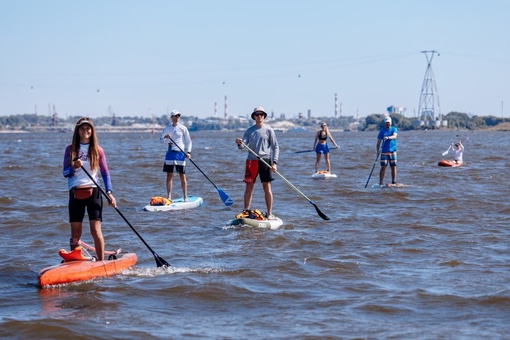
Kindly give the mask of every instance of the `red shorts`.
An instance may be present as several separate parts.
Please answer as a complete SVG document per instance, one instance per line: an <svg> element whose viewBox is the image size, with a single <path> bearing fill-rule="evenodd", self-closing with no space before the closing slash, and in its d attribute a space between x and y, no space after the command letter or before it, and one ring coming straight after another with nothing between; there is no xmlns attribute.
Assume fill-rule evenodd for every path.
<svg viewBox="0 0 510 340"><path fill-rule="evenodd" d="M262 161L256 160L246 160L245 173L244 177L243 182L248 183L255 183L257 176L260 175L261 182L270 182L274 180L272 173L270 168L265 165ZM271 160L264 160L270 165Z"/></svg>

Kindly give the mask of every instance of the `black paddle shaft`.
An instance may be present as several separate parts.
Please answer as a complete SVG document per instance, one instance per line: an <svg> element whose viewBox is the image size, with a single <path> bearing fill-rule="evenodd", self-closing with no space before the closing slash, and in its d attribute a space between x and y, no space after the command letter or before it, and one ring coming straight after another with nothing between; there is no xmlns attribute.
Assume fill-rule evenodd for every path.
<svg viewBox="0 0 510 340"><path fill-rule="evenodd" d="M375 160L373 164L373 166L366 183L365 188L367 187L373 172L378 159L379 159L381 152L382 154L382 149L384 141L382 141L381 146L379 150Z"/></svg>
<svg viewBox="0 0 510 340"><path fill-rule="evenodd" d="M142 237L127 219L117 207L114 207L115 209L128 225L135 233L153 255L157 264L157 267L169 267L170 265L167 261L162 258L157 254L155 252ZM110 204L114 203L113 202L107 194L99 185L93 178L87 170L82 166L80 167L92 181L99 189L103 195L104 196L106 197ZM75 158L74 161L75 161L79 158Z"/></svg>
<svg viewBox="0 0 510 340"><path fill-rule="evenodd" d="M281 174L277 171L274 172L277 174L288 184L296 191L304 197L309 203L313 205L317 213L322 219L326 220L330 220L330 218L322 212L314 202L313 202L303 193L288 180ZM271 165L269 164L254 151L245 144L245 143L241 142L241 145L244 147L251 153L259 160L263 163L269 168L271 168Z"/></svg>

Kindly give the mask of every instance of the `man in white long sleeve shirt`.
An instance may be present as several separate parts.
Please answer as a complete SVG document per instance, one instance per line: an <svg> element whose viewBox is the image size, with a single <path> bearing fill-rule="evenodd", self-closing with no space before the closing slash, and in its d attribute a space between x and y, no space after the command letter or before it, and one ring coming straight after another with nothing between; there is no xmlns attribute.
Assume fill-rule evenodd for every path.
<svg viewBox="0 0 510 340"><path fill-rule="evenodd" d="M461 142L460 140L459 142L454 144L452 142L451 148L454 155L454 161L459 164L461 165L463 162L463 157L464 147Z"/></svg>
<svg viewBox="0 0 510 340"><path fill-rule="evenodd" d="M173 110L171 113L171 117L172 123L165 127L160 137L160 141L168 144L163 171L167 173L166 182L168 200L171 200L172 188L172 182L174 170L179 174L180 178L184 201L188 201L187 188L187 182L185 174L186 160L191 158L192 142L187 127L179 123L181 115L178 110Z"/></svg>

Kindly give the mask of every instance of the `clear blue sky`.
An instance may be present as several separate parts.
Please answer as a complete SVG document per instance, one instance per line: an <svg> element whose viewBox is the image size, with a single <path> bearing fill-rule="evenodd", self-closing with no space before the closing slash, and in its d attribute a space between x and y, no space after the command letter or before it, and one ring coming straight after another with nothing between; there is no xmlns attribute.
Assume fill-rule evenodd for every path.
<svg viewBox="0 0 510 340"><path fill-rule="evenodd" d="M283 112L289 118L311 110L314 116L334 116L334 94L342 105L342 115L363 116L374 113L384 113L388 105L406 106L408 118L417 112L427 62L422 50L437 50L432 63L442 114L457 111L480 115L510 116L510 37L510 1L506 0L392 0L290 0L286 1L270 0L137 1L125 0L0 0L0 115L28 113L49 114L49 104L62 117L70 115L106 116L110 106L117 116L160 116L176 108L186 115L213 116L216 101L219 116L223 116L224 96L228 95L228 115L247 115L259 104L277 116Z"/></svg>

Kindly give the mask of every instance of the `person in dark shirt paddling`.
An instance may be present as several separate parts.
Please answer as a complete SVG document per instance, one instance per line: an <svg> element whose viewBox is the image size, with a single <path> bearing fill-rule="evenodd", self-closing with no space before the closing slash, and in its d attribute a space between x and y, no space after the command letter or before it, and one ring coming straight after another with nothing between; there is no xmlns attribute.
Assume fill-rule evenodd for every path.
<svg viewBox="0 0 510 340"><path fill-rule="evenodd" d="M274 131L270 126L263 124L267 114L262 107L256 107L251 115L251 119L255 120L255 124L246 130L242 139L237 137L236 142L239 149L244 149L243 143L246 145L269 164L272 168L269 168L253 154L249 151L245 166L245 175L243 180L246 184L244 195L244 209L249 210L251 205L253 188L258 174L262 183L267 211L267 219L271 220L276 219L272 212L273 196L271 189L271 181L273 181L272 172L277 171L277 165L279 154L279 148L276 136Z"/></svg>

